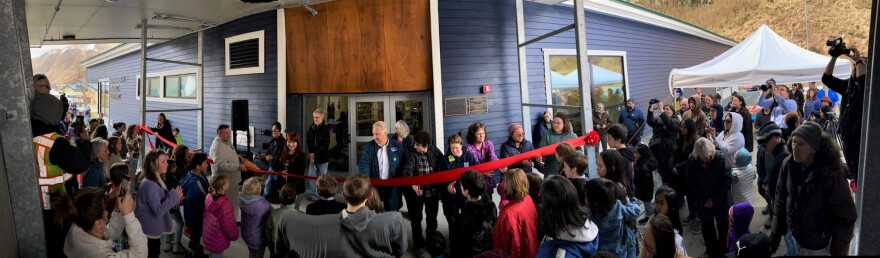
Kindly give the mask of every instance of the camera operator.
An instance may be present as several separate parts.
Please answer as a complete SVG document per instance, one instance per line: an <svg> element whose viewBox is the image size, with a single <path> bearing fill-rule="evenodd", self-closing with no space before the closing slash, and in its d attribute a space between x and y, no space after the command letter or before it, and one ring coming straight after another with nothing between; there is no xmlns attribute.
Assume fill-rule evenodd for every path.
<svg viewBox="0 0 880 258"><path fill-rule="evenodd" d="M838 128L841 139L844 156L851 173L850 177L857 181L859 154L860 146L859 142L861 135L864 91L866 84L866 80L865 76L866 72L866 59L861 57L860 52L855 48L839 48L836 44L829 49L831 58L822 77L822 82L834 91L844 93L841 103L841 114L839 120L840 122ZM854 63L850 78L846 79L840 79L833 76L834 69L837 59L840 55L844 55L851 59Z"/></svg>
<svg viewBox="0 0 880 258"><path fill-rule="evenodd" d="M651 99L649 103L648 110L647 123L653 128L653 135L650 141L649 146L650 150L654 153L659 165L658 170L664 183L669 184L672 182L672 167L669 161L673 152L673 147L679 134L679 127L680 123L671 105L666 105L656 99Z"/></svg>
<svg viewBox="0 0 880 258"><path fill-rule="evenodd" d="M789 99L789 91L787 87L783 85L778 86L773 78L767 80L765 84L761 86L762 94L758 98L758 104L764 109L771 109L771 121L783 128L787 128L787 126L784 122L784 116L790 112L797 112L797 103L793 100Z"/></svg>

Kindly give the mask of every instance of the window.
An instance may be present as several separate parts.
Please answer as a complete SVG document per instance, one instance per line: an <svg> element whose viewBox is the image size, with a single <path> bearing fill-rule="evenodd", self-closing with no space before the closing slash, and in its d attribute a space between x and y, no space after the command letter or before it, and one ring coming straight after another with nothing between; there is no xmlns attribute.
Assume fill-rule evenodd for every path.
<svg viewBox="0 0 880 258"><path fill-rule="evenodd" d="M196 98L196 74L184 74L186 75L165 76L165 86L164 84L165 95L163 95L167 98Z"/></svg>
<svg viewBox="0 0 880 258"><path fill-rule="evenodd" d="M264 73L265 53L265 39L264 32L262 30L230 37L225 39L225 65L226 75L232 75L251 74Z"/></svg>
<svg viewBox="0 0 880 258"><path fill-rule="evenodd" d="M598 103L603 103L612 120L616 121L620 108L624 106L628 93L626 66L626 52L618 51L588 51L588 59L591 67L590 82L590 88L593 110ZM578 85L578 71L576 51L572 49L544 49L545 73L547 92L547 103L553 105L572 106L571 110L564 108L558 111L564 111L569 113L578 112L581 101ZM579 115L571 116L573 127L577 132L581 130Z"/></svg>
<svg viewBox="0 0 880 258"><path fill-rule="evenodd" d="M183 69L152 73L148 73L147 82L148 100L161 102L187 104L198 104L199 87L201 87L198 70L197 68ZM140 89L141 83L140 76L136 75L138 83L137 92L135 95L138 100L140 99Z"/></svg>

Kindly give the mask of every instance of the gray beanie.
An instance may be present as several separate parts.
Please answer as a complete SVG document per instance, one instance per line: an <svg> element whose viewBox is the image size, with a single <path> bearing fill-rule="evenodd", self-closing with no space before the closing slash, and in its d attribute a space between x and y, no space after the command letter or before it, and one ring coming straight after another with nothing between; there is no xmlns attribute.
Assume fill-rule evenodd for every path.
<svg viewBox="0 0 880 258"><path fill-rule="evenodd" d="M779 126L773 122L768 122L761 127L758 131L756 140L758 144L763 144L769 140L773 136L782 136L781 130Z"/></svg>
<svg viewBox="0 0 880 258"><path fill-rule="evenodd" d="M797 127L792 133L792 136L799 136L803 140L812 146L815 150L819 150L821 143L823 129L819 125L813 122L808 121Z"/></svg>
<svg viewBox="0 0 880 258"><path fill-rule="evenodd" d="M53 95L46 93L38 93L32 101L30 108L31 118L36 121L38 121L46 125L59 125L62 119L64 112L61 101Z"/></svg>

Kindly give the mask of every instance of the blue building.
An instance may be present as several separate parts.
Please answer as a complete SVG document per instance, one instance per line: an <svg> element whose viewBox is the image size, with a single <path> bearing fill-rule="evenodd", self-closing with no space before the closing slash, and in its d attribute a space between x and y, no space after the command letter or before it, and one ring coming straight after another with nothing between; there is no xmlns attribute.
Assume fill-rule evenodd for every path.
<svg viewBox="0 0 880 258"><path fill-rule="evenodd" d="M248 124L254 129L253 150L260 151L269 138L259 133L278 120L289 130L303 134L312 123L311 112L318 108L326 109L328 123L333 126L330 170L339 172L356 171L356 161L363 144L373 139L370 124L380 120L392 124L403 119L414 131L425 130L432 134L440 147L451 134L463 133L474 120L487 124L487 137L498 145L507 140L507 125L514 122L532 127L543 109L531 108L530 121L522 121L514 2L495 0L409 1L392 5L381 1L338 0L328 3L312 5L318 12L313 16L301 8L289 8L257 13L147 47L147 57L197 63L201 52L202 69L182 64L148 62L147 87L147 110L170 109L195 109L203 101L203 126L200 133L198 111L165 112L174 127L180 128L183 142L197 149L208 149L219 124L232 124L231 100L249 100ZM625 99L634 98L643 110L651 97L668 102L667 80L670 69L691 66L712 58L733 46L735 42L685 22L622 1L586 1L587 48L592 70L592 104L603 102L615 118ZM529 99L533 103L578 106L580 101L577 88L574 30L570 30L528 46L527 53ZM130 124L139 122L140 44L123 44L84 62L88 83L98 83L109 100L109 118ZM527 1L524 6L526 38L533 38L573 23L572 5L565 3L551 5ZM155 125L156 113L147 113L147 125ZM241 58L249 53L256 51L256 59ZM581 121L573 118L576 127Z"/></svg>

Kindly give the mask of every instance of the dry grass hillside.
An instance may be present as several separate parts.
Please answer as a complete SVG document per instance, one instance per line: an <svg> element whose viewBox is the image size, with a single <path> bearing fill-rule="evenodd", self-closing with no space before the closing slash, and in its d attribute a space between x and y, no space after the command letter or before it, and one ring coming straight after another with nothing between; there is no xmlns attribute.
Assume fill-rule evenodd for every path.
<svg viewBox="0 0 880 258"><path fill-rule="evenodd" d="M47 75L53 84L70 84L85 80L86 73L85 68L80 65L81 62L116 45L117 44L104 44L100 45L71 45L62 49L53 49L31 60L34 73L42 73Z"/></svg>
<svg viewBox="0 0 880 258"><path fill-rule="evenodd" d="M708 4L680 4L684 1L670 0L631 0L631 2L691 23L736 41L742 41L762 24L766 24L778 34L794 44L805 47L805 23L804 0L715 0ZM856 47L865 55L867 46L870 24L871 0L807 0L809 43L807 49L827 55L825 41L836 36L842 36L849 47Z"/></svg>

